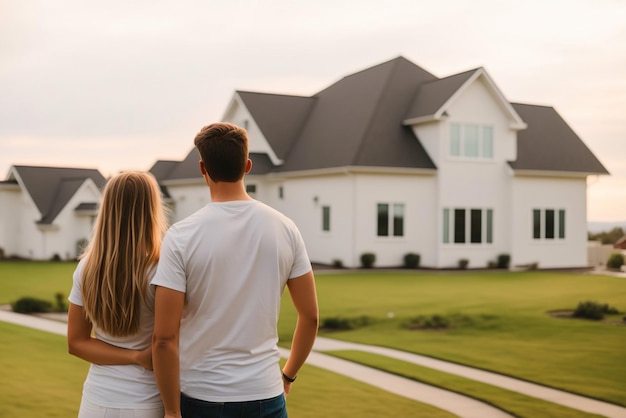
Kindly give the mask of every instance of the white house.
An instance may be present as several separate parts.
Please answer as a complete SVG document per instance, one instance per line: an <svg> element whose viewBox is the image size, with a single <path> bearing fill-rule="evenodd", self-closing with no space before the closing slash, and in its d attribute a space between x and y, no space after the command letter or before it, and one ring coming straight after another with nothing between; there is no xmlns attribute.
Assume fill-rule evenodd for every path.
<svg viewBox="0 0 626 418"><path fill-rule="evenodd" d="M339 261L345 266L359 266L362 253L375 253L377 266L401 266L406 253L419 253L422 267L441 268L456 267L461 259L468 259L470 268L482 268L502 254L510 255L512 266L537 263L540 268L587 267L586 176L609 173L552 107L509 103L486 71L480 68L440 79L404 58L400 57L345 77L311 97L293 96L236 91L222 119L247 128L253 169L245 181L250 194L291 217L301 229L312 261L327 264ZM199 174L197 152L193 148L184 161L158 161L151 170L171 198L177 220L185 217L210 201L209 192Z"/></svg>
<svg viewBox="0 0 626 418"><path fill-rule="evenodd" d="M75 259L90 236L98 205L101 200L101 192L106 180L96 169L50 167L12 166L5 181L0 182L0 248L6 257L18 257L39 260L46 260L57 256L61 259Z"/></svg>

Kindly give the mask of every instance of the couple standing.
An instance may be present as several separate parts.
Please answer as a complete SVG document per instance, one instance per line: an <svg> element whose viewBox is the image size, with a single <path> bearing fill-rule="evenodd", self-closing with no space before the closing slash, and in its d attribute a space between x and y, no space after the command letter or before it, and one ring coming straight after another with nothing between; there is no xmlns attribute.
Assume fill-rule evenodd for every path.
<svg viewBox="0 0 626 418"><path fill-rule="evenodd" d="M69 352L92 363L84 385L79 417L182 417L287 417L285 397L312 348L318 329L318 308L313 271L300 233L292 221L273 209L253 199L246 193L243 178L251 169L246 131L232 124L217 123L204 127L193 141L200 154L200 170L210 190L212 202L167 230L166 219L158 185L150 174L133 172L120 174L108 181L92 239L74 274L68 321ZM281 372L279 361L277 325L281 296L286 285L298 315L289 356Z"/></svg>

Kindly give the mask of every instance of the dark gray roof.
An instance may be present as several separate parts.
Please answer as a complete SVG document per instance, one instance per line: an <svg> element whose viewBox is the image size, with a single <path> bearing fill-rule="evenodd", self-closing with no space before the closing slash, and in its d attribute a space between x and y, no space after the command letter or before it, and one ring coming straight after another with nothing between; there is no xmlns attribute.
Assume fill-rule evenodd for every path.
<svg viewBox="0 0 626 418"><path fill-rule="evenodd" d="M282 160L286 158L288 152L301 130L316 100L314 97L307 97L271 94L237 91L240 97L264 136L270 144L277 157Z"/></svg>
<svg viewBox="0 0 626 418"><path fill-rule="evenodd" d="M199 163L200 159L199 153L194 146L185 159L175 166L168 177L169 180L197 179L202 179Z"/></svg>
<svg viewBox="0 0 626 418"><path fill-rule="evenodd" d="M345 77L311 97L290 96L237 91L239 96L276 154L285 163L275 167L266 154L250 154L253 161L252 174L256 174L354 166L437 169L410 127L402 123L408 119L435 115L442 107L481 67L440 79L402 57L394 59ZM527 129L518 131L518 160L509 164L515 169L569 171L587 173L607 173L602 165L553 109L527 105L516 105L512 108L529 125ZM197 152L194 147L184 161L159 170L159 174L171 179L186 179L200 177Z"/></svg>
<svg viewBox="0 0 626 418"><path fill-rule="evenodd" d="M150 169L149 171L156 179L159 182L165 179L169 178L172 172L180 163L180 161L158 160Z"/></svg>
<svg viewBox="0 0 626 418"><path fill-rule="evenodd" d="M249 175L261 175L270 173L274 168L274 166L271 160L267 154L257 153L250 153L249 157L252 162L252 167Z"/></svg>
<svg viewBox="0 0 626 418"><path fill-rule="evenodd" d="M74 210L77 211L94 211L99 208L98 207L98 203L96 202L83 202L76 206Z"/></svg>
<svg viewBox="0 0 626 418"><path fill-rule="evenodd" d="M101 189L105 186L106 180L98 170L94 169L51 167L15 166L13 167L18 174L26 190L33 200L42 217L37 223L48 224L53 222L56 217L74 195L80 186L88 179L92 179L97 187Z"/></svg>
<svg viewBox="0 0 626 418"><path fill-rule="evenodd" d="M436 77L402 57L395 59L345 77L314 96L317 100L301 133L282 166L277 167L277 171L292 171L333 167L354 166L406 167L435 169L435 166L410 128L403 126L402 122L420 84L437 79Z"/></svg>
<svg viewBox="0 0 626 418"><path fill-rule="evenodd" d="M406 115L405 119L409 119L434 115L448 100L478 69L474 69L468 71L447 77L426 83L420 86L409 111Z"/></svg>
<svg viewBox="0 0 626 418"><path fill-rule="evenodd" d="M552 107L524 104L511 104L528 126L525 130L518 131L517 138L517 160L509 163L514 170L529 170L575 172L599 174L609 174L606 169L572 129Z"/></svg>

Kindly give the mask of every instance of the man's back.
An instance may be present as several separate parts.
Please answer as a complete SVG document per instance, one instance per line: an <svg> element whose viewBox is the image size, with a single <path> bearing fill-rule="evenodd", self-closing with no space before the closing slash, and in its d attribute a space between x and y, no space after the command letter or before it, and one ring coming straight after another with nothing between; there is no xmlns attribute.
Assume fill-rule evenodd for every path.
<svg viewBox="0 0 626 418"><path fill-rule="evenodd" d="M276 322L278 318L281 296L288 279L306 274L311 268L302 239L293 222L272 208L253 200L211 203L170 229L163 243L162 257L157 274L153 283L186 293L180 334L181 390L187 395L212 402L228 402L270 398L283 392L278 361Z"/></svg>

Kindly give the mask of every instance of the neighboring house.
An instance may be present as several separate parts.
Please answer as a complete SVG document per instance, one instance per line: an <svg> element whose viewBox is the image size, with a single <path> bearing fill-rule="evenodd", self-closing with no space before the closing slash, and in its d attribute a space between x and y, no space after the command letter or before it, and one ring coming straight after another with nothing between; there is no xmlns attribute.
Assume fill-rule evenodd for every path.
<svg viewBox="0 0 626 418"><path fill-rule="evenodd" d="M419 253L422 267L439 268L456 267L461 259L469 259L469 268L484 268L501 254L510 255L512 266L537 263L540 268L587 267L586 176L609 173L555 110L551 107L509 103L485 70L480 68L439 79L401 56L346 77L311 97L293 96L236 91L222 119L248 129L253 167L245 182L251 195L291 217L303 233L311 261L328 264L340 261L344 266L358 267L362 253L375 253L377 267L402 265L405 253ZM158 161L151 170L170 196L175 220L185 217L210 201L210 194L199 173L197 152L193 148L184 161Z"/></svg>
<svg viewBox="0 0 626 418"><path fill-rule="evenodd" d="M90 236L93 224L101 198L101 192L106 180L99 171L92 169L50 167L12 166L5 181L0 182L0 245L5 257L17 257L38 260L46 260L54 258L67 259L76 259Z"/></svg>
<svg viewBox="0 0 626 418"><path fill-rule="evenodd" d="M624 236L623 236L615 242L614 246L613 247L617 249L626 250L626 235Z"/></svg>

